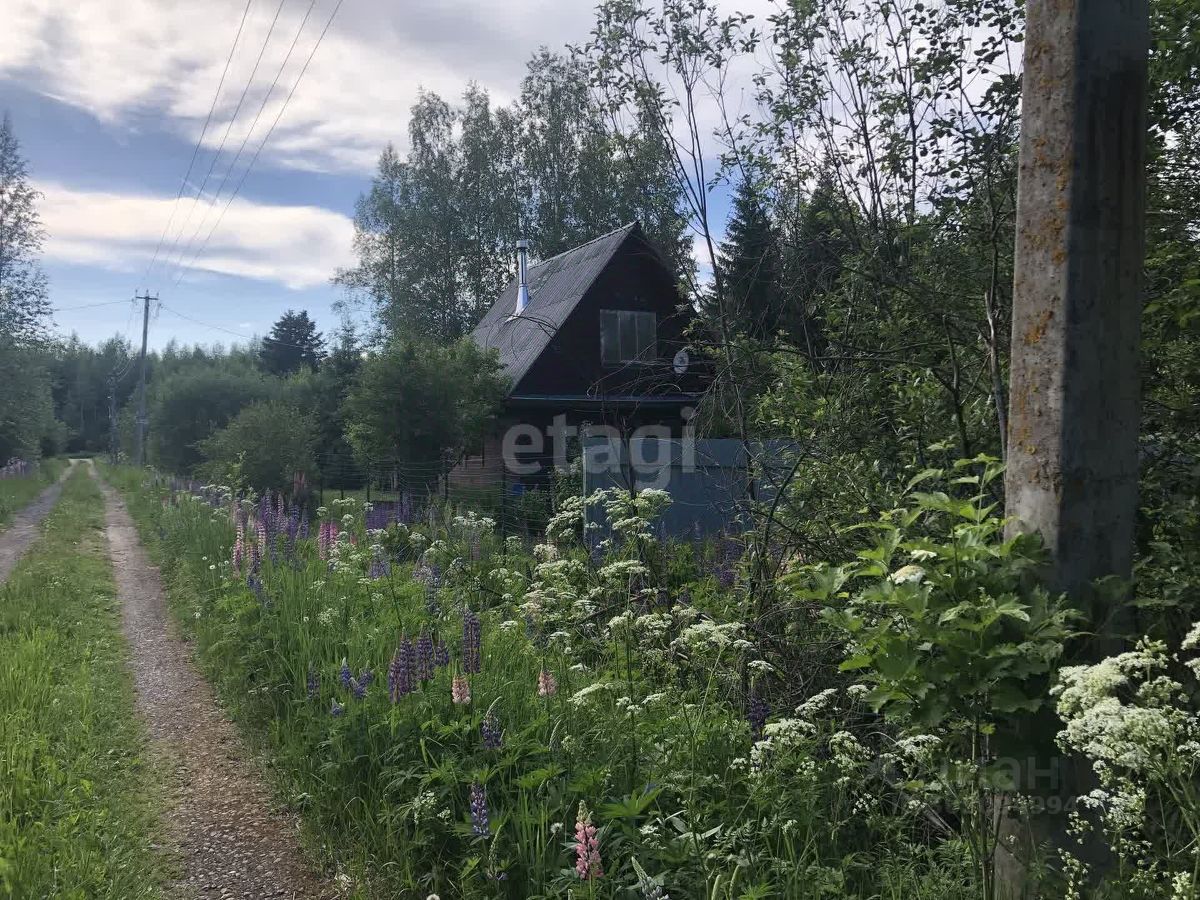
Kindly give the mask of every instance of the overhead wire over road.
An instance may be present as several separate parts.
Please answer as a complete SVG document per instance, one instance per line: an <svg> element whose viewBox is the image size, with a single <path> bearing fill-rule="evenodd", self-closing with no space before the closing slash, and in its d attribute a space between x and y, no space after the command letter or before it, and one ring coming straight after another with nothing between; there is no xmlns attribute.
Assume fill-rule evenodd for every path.
<svg viewBox="0 0 1200 900"><path fill-rule="evenodd" d="M212 198L201 219L175 264L180 265L189 248L203 229L208 217L219 201L231 174L235 171L238 162L258 125L259 121L283 74L316 4L317 0L311 0L286 54L279 66L269 87L265 93L256 113L237 150L232 161L226 168L219 184L213 194Z"/></svg>
<svg viewBox="0 0 1200 900"><path fill-rule="evenodd" d="M196 192L180 230L167 254L169 278L170 268L179 263L187 253L188 246L194 239L195 235L181 248L178 260L173 264L169 262L185 233L195 211L196 206L206 187L224 148L230 133L253 82L275 29L286 0L280 0L270 27L261 47L253 67L233 112L230 117L217 149L211 161L207 172Z"/></svg>
<svg viewBox="0 0 1200 900"><path fill-rule="evenodd" d="M323 41L344 1L338 0L285 100L267 132L258 146L251 160L215 222L202 243L186 266L181 266L179 273L173 285L178 286L187 270L195 263L220 224L233 201L237 196L291 101L320 45Z"/></svg>
<svg viewBox="0 0 1200 900"><path fill-rule="evenodd" d="M180 186L172 206L170 215L165 225L151 260L146 269L143 280L148 280L151 271L157 260L173 221L181 198L189 179L210 124L235 52L241 36L253 0L247 0L235 35L200 135L197 140L186 171L180 182Z"/></svg>

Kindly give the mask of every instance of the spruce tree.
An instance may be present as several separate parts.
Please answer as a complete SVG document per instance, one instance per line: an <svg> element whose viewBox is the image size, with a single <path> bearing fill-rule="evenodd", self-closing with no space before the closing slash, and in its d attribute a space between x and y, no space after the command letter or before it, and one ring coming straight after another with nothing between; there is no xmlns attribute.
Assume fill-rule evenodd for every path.
<svg viewBox="0 0 1200 900"><path fill-rule="evenodd" d="M306 311L295 312L289 309L274 325L270 335L264 339L259 352L259 363L265 371L278 376L285 376L296 372L303 368L315 370L324 355L324 341Z"/></svg>
<svg viewBox="0 0 1200 900"><path fill-rule="evenodd" d="M783 324L784 304L780 284L782 269L778 237L760 192L747 177L739 183L734 199L732 212L720 250L718 264L721 269L724 298L724 309L718 309L715 297L711 300L706 311L712 317L724 314L729 332L765 340L773 337Z"/></svg>

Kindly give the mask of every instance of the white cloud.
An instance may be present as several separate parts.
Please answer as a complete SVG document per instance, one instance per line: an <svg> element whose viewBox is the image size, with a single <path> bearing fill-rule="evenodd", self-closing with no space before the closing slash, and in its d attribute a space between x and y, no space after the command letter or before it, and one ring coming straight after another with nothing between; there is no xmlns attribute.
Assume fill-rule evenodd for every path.
<svg viewBox="0 0 1200 900"><path fill-rule="evenodd" d="M555 46L585 38L591 22L591 3L552 0L408 0L398 5L346 0L263 154L269 161L296 168L357 172L371 169L383 145L391 139L403 147L408 111L421 87L454 97L473 79L490 88L496 101L508 100L515 92L529 54L540 44ZM151 121L193 141L199 137L245 4L240 0L86 0L67 4L50 0L3 0L4 41L0 41L0 76L85 110L105 122L137 128ZM246 162L275 118L337 0L317 0L303 30L299 29L309 2L285 0L274 31L275 0L253 0L205 145L215 149L229 125L228 147L235 151L249 132ZM297 33L300 37L252 133L249 128ZM233 115L264 41L266 49L241 109Z"/></svg>
<svg viewBox="0 0 1200 900"><path fill-rule="evenodd" d="M337 267L353 264L353 221L338 213L312 206L265 205L237 198L230 206L200 257L193 264L191 252L179 260L187 273L202 272L240 276L275 282L296 290L325 285ZM138 280L152 258L175 197L76 190L58 184L42 183L35 186L44 194L39 209L48 234L45 250L47 259L137 273ZM171 264L180 257L163 254L150 277L152 287L170 287L181 270L178 265L162 264L162 258Z"/></svg>

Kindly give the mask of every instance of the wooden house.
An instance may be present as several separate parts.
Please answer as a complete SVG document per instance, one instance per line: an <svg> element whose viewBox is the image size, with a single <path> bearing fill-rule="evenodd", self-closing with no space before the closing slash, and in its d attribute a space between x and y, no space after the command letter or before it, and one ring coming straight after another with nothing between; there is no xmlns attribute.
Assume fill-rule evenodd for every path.
<svg viewBox="0 0 1200 900"><path fill-rule="evenodd" d="M583 436L603 430L606 434L680 436L706 384L688 347L688 328L696 314L681 300L674 272L636 222L548 259L527 266L524 244L519 245L518 273L473 332L474 341L497 352L510 383L497 429L451 472L451 485L484 485L529 486L545 480L553 467L564 463Z"/></svg>

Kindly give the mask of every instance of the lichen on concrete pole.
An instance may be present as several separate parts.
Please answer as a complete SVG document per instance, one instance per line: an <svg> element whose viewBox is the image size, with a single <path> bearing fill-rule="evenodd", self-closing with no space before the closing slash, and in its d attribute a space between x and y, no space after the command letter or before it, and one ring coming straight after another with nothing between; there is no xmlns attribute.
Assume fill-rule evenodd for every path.
<svg viewBox="0 0 1200 900"><path fill-rule="evenodd" d="M1137 500L1139 404L1138 359L1144 244L1147 67L1149 32L1148 0L1028 0L1023 73L1023 107L1019 165L1005 506L1012 531L1037 531L1051 555L1044 579L1052 590L1066 592L1098 631L1125 626L1125 606L1111 593L1091 590L1097 578L1131 573ZM1021 827L1013 819L1005 822L997 861L999 897L1028 897L1033 891L1025 864L1037 853L1067 844L1066 813L1072 797L1087 790L1092 779L1085 761L1060 757L1052 743L1059 722L1047 711L1022 727L1032 752L1019 763L1019 792L1059 801ZM1076 848L1097 871L1107 863L1101 847ZM1084 649L1092 655L1108 653L1114 645L1102 637Z"/></svg>
<svg viewBox="0 0 1200 900"><path fill-rule="evenodd" d="M1040 532L1052 557L1046 580L1052 587L1085 598L1091 582L1105 575L1130 575L1137 496L1139 395L1137 372L1144 246L1147 62L1149 41L1147 0L1029 0L1024 57L1022 130L1020 147L1006 491L1008 512L1019 529Z"/></svg>

